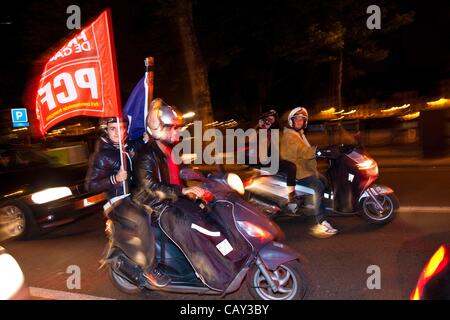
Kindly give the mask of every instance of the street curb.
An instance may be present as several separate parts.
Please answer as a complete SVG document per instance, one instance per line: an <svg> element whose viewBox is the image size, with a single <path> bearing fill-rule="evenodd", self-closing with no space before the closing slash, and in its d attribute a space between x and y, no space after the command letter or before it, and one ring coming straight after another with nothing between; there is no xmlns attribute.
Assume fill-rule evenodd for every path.
<svg viewBox="0 0 450 320"><path fill-rule="evenodd" d="M30 294L32 299L34 298L50 300L115 300L115 299L103 297L99 297L90 295L83 294L64 291L55 290L42 288L30 287Z"/></svg>

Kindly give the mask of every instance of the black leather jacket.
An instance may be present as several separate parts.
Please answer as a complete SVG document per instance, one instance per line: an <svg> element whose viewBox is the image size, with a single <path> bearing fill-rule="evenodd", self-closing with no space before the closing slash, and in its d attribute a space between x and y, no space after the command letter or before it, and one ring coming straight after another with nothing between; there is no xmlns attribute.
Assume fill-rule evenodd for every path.
<svg viewBox="0 0 450 320"><path fill-rule="evenodd" d="M108 199L118 196L123 195L123 184L116 181L115 176L118 172L120 168L120 153L118 147L112 143L107 137L100 137L96 150L91 160L85 181L85 187L90 192L106 192ZM138 146L132 143L127 143L126 150L127 166L129 189L133 187L132 174L132 162L131 160L135 153L135 150Z"/></svg>
<svg viewBox="0 0 450 320"><path fill-rule="evenodd" d="M132 199L137 205L144 209L155 217L171 202L176 200L182 193L182 186L170 184L169 169L167 163L167 157L158 146L155 140L151 139L148 143L140 149L137 157L134 162L133 178L134 182L134 187L132 191Z"/></svg>

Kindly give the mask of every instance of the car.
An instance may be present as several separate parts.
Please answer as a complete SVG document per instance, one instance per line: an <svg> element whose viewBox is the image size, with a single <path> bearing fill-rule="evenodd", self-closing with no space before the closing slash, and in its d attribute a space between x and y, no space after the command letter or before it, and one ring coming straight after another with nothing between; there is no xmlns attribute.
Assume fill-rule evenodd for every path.
<svg viewBox="0 0 450 320"><path fill-rule="evenodd" d="M1 146L0 154L0 238L32 239L47 231L59 226L72 222L85 215L99 210L106 200L105 195L101 194L90 193L85 190L84 181L88 167L86 163L71 165L60 165L40 149L31 147L19 147Z"/></svg>
<svg viewBox="0 0 450 320"><path fill-rule="evenodd" d="M4 248L0 246L0 300L18 300L29 299L31 298L28 286L26 284L24 275L21 268L17 262Z"/></svg>
<svg viewBox="0 0 450 320"><path fill-rule="evenodd" d="M412 293L410 299L413 300L450 300L450 244L442 244L428 262L421 274L415 289Z"/></svg>

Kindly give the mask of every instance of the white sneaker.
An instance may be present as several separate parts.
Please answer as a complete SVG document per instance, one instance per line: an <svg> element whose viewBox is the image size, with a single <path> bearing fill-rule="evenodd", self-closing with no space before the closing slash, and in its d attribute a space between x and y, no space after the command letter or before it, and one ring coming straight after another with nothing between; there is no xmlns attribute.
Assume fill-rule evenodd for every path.
<svg viewBox="0 0 450 320"><path fill-rule="evenodd" d="M336 234L337 230L332 227L331 226L328 222L324 221L320 224L318 224L311 228L310 233L312 235L319 238L327 238L332 236Z"/></svg>
<svg viewBox="0 0 450 320"><path fill-rule="evenodd" d="M321 224L328 228L331 231L335 233L339 232L338 231L338 230L331 226L331 224L325 220L321 223Z"/></svg>

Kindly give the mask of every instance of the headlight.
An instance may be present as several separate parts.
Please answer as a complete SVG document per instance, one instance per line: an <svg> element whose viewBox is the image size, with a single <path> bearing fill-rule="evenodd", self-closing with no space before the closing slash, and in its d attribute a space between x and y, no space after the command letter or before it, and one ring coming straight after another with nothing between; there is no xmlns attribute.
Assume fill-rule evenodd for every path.
<svg viewBox="0 0 450 320"><path fill-rule="evenodd" d="M233 173L228 173L227 176L226 180L229 186L240 194L243 195L245 192L244 186L242 181L240 177L237 175Z"/></svg>
<svg viewBox="0 0 450 320"><path fill-rule="evenodd" d="M249 236L258 238L262 240L274 239L271 233L247 221L236 221L238 226L248 234Z"/></svg>
<svg viewBox="0 0 450 320"><path fill-rule="evenodd" d="M73 195L72 194L71 190L67 187L57 187L55 188L49 188L32 194L31 198L33 202L37 204L41 204L60 199L69 196Z"/></svg>
<svg viewBox="0 0 450 320"><path fill-rule="evenodd" d="M378 175L378 166L376 162L372 159L368 157L364 156L364 161L360 162L356 164L359 170L364 171L366 171L368 175L374 176Z"/></svg>
<svg viewBox="0 0 450 320"><path fill-rule="evenodd" d="M16 261L11 255L5 253L0 255L0 300L5 300L10 299L16 295L22 287L24 283L24 277L22 271L20 267Z"/></svg>

